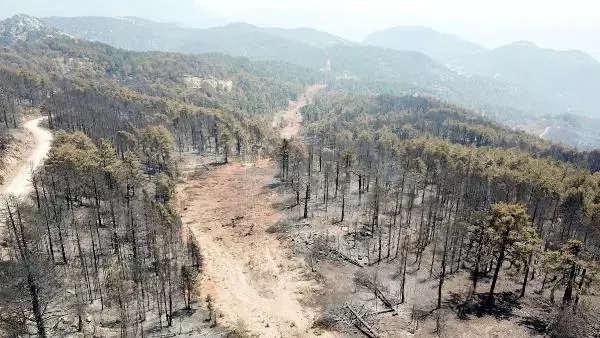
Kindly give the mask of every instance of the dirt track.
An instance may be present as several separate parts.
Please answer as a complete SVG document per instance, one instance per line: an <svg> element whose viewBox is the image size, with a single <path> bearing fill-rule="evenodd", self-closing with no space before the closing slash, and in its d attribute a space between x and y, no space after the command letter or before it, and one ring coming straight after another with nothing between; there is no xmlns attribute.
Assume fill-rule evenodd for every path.
<svg viewBox="0 0 600 338"><path fill-rule="evenodd" d="M230 329L270 337L304 336L312 334L310 327L318 312L302 305L300 301L318 287L305 272L303 263L289 256L286 248L282 246L276 236L266 232L267 228L277 221L278 215L272 206L277 196L265 186L265 182L272 178L274 173L272 162L263 160L252 166L233 164L215 168L201 174L192 174L178 192L179 201L183 201L181 213L184 224L190 227L201 248L204 265L203 277L200 284L200 294L204 297L211 294L219 311L223 316L220 320Z"/></svg>
<svg viewBox="0 0 600 338"><path fill-rule="evenodd" d="M184 172L184 182L178 185L177 196L179 210L184 224L190 228L199 244L203 259L204 269L199 288L202 299L209 295L213 298L217 311L222 317L218 318L219 323L237 332L268 337L314 336L328 334L311 328L320 311L305 304L320 286L314 280L304 262L292 256L290 252L275 235L266 231L280 216L273 206L277 199L276 191L266 187L276 173L274 161L260 160L251 164L237 163ZM289 137L297 133L300 126L299 109L312 99L321 86L314 86L309 89L305 98L298 102L291 103L289 109L283 115L289 126L282 132L282 136Z"/></svg>
<svg viewBox="0 0 600 338"><path fill-rule="evenodd" d="M276 116L276 119L273 125L276 126L279 119L284 120L285 126L281 129L280 134L281 138L291 138L299 133L302 121L302 116L299 110L306 105L313 102L318 91L324 88L324 85L314 85L308 88L304 96L297 101L290 102L287 110Z"/></svg>
<svg viewBox="0 0 600 338"><path fill-rule="evenodd" d="M28 155L23 156L23 160L19 161L14 164L14 168L6 168L9 175L6 179L6 184L0 187L2 196L10 196L8 195L23 196L31 189L31 177L32 169L36 168L41 165L51 147L52 137L51 132L41 127L40 123L46 118L42 117L26 121L23 127L27 132L31 133L33 137L34 147Z"/></svg>

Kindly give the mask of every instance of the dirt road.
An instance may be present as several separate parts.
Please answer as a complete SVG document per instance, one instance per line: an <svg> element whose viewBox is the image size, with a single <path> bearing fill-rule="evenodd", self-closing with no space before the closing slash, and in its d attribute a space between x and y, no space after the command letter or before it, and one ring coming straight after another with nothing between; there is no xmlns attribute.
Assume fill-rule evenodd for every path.
<svg viewBox="0 0 600 338"><path fill-rule="evenodd" d="M6 197L10 195L14 195L18 197L26 195L31 190L31 176L32 170L42 164L51 147L52 137L51 132L39 126L46 117L42 117L26 121L23 127L28 132L32 134L33 138L34 146L30 153L25 157L25 160L15 164L16 166L15 170L7 170L10 174L6 179L6 183L0 187L1 195Z"/></svg>
<svg viewBox="0 0 600 338"><path fill-rule="evenodd" d="M278 199L274 192L264 185L275 174L272 161L262 160L252 165L234 164L213 168L203 173L190 173L178 192L182 222L190 228L199 244L203 259L203 272L200 284L200 294L204 297L211 294L218 312L223 316L217 320L227 327L242 333L258 334L265 337L284 337L313 335L310 328L317 314L315 310L302 305L302 300L319 287L306 272L303 262L292 257L274 234L268 234L267 229L278 220L278 215L272 204Z"/></svg>
<svg viewBox="0 0 600 338"><path fill-rule="evenodd" d="M273 126L277 127L278 123L283 120L284 126L281 130L280 133L281 138L286 138L288 139L298 134L302 123L302 116L299 110L306 105L313 102L318 92L326 86L322 85L313 85L307 89L304 96L297 101L290 102L287 110L276 116Z"/></svg>
<svg viewBox="0 0 600 338"><path fill-rule="evenodd" d="M550 131L551 127L549 126L545 128L543 132L539 135L540 138L544 138L546 134Z"/></svg>
<svg viewBox="0 0 600 338"><path fill-rule="evenodd" d="M223 317L218 317L218 323L243 334L258 335L262 337L301 337L330 334L311 328L320 311L308 304L320 288L304 262L294 256L277 237L266 230L280 218L278 212L273 206L278 197L275 190L266 187L276 174L275 163L269 160L259 160L251 164L236 163L184 172L184 180L177 188L178 208L184 224L189 227L199 244L203 259L203 271L199 289L202 299L208 295L212 296L217 312ZM313 98L319 87L311 87L302 101L289 104L290 108L283 116L296 116L300 107ZM300 120L296 119L292 128L282 134L291 136L298 132Z"/></svg>

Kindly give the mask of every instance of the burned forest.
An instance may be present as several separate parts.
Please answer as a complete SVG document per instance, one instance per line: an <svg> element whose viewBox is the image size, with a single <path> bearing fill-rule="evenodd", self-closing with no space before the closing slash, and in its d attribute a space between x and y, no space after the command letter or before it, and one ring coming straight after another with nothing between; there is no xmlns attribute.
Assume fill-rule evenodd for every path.
<svg viewBox="0 0 600 338"><path fill-rule="evenodd" d="M239 24L203 31L125 18L45 18L17 15L0 23L0 337L80 337L405 337L597 337L600 330L600 153L592 147L575 147L545 139L546 134L563 127L549 126L541 133L514 126L540 117L534 114L516 120L528 108L552 115L554 104L519 88L491 79L462 75L420 53L387 49L337 39L318 31L271 29Z"/></svg>

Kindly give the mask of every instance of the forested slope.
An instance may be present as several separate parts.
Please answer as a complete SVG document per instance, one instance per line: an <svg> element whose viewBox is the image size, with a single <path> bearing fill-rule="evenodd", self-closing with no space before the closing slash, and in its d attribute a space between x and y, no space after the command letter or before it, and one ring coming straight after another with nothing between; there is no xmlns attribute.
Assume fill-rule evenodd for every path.
<svg viewBox="0 0 600 338"><path fill-rule="evenodd" d="M386 127L401 139L424 138L437 138L467 146L503 148L507 149L514 148L536 158L549 158L570 164L579 168L588 169L593 173L598 171L600 160L598 151L579 152L569 146L552 143L535 136L511 128L484 117L466 108L431 97L424 97L385 95L370 96L332 94L317 98L315 103L304 108L303 113L306 122L311 123L306 126L307 132L325 135L332 131L339 132L349 131L355 134L361 132Z"/></svg>
<svg viewBox="0 0 600 338"><path fill-rule="evenodd" d="M276 60L305 67L320 72L319 82L328 84L329 88L335 88L349 92L411 94L416 93L429 94L478 109L499 121L516 124L528 121L541 114L557 114L567 112L567 106L527 88L508 85L490 78L475 76L463 76L434 61L419 50L397 50L354 44L326 33L309 30L291 30L257 27L249 24L239 23L207 29L192 29L163 24L131 21L112 18L47 18L50 24L78 37L102 41L120 47L138 50L155 50L200 53L214 52L246 57L252 60ZM139 36L145 37L141 42ZM141 25L143 30L139 33Z"/></svg>
<svg viewBox="0 0 600 338"><path fill-rule="evenodd" d="M2 262L2 304L0 318L2 333L11 336L37 332L40 337L72 334L137 336L160 332L182 332L173 325L176 317L181 321L192 315L186 333L194 333L201 328L218 335L220 328L209 328L192 309L198 274L202 267L197 244L187 233L174 209L172 195L178 172L175 150L180 154L193 152L226 164L232 157L246 157L272 148L271 114L286 106L312 78L308 71L271 62L256 63L219 55L188 56L170 53L134 53L53 33L26 34L32 38L22 39L22 31L2 39L0 55L0 92L3 130L17 126L24 110L46 116L49 128L55 132L55 139L45 165L33 174L33 192L28 200L10 199L2 204L6 230L1 232L6 250Z"/></svg>
<svg viewBox="0 0 600 338"><path fill-rule="evenodd" d="M102 44L85 42L65 37L18 43L3 51L0 57L6 67L19 67L59 76L67 75L71 77L82 76L88 77L93 76L95 81L108 80L146 94L181 100L205 106L228 103L231 108L248 108L252 111L270 111L287 106L287 100L301 90L303 84L311 82L314 78L305 69L285 66L287 71L283 72L283 66L275 62L253 63L246 60L217 55L194 56L170 53L137 53L116 49ZM234 100L238 106L233 105Z"/></svg>
<svg viewBox="0 0 600 338"><path fill-rule="evenodd" d="M441 333L441 309L475 321L489 314L503 313L514 325L536 321L535 332L557 336L592 336L599 325L594 315L598 276L600 196L600 152L577 152L504 127L472 111L422 95L433 94L463 102L493 106L523 96L523 105L537 104L519 90L496 96L496 83L460 77L422 55L347 45L321 47L316 54L299 41L292 41L304 54L289 55L314 70L275 61L252 61L220 55L188 55L160 52L132 52L72 38L26 18L26 24L0 30L0 119L2 132L16 127L24 109L45 116L56 137L45 165L33 174L33 191L25 202L11 198L3 205L5 257L2 261L0 324L3 334L18 336L36 332L41 337L73 334L134 336L160 334L220 334L219 328L207 327L195 312L199 307L194 289L203 266L199 248L174 210L173 191L178 175L177 158L190 151L226 165L233 157L248 158L259 153L275 153L279 162L283 206L290 217L269 229L287 233L325 287L317 302L328 310L315 325L344 330L349 322L376 337L380 328L393 335L406 333L437 311L436 335ZM307 85L320 80L329 84L329 91L301 110L304 122L302 138L277 141L271 129L273 113L287 105ZM251 33L259 40L257 55L279 54L283 38ZM544 303L545 313L513 313L513 308L535 309L534 302ZM318 66L331 57L331 70L316 71ZM414 94L409 96L371 95L389 91ZM211 323L215 320L211 300L206 299ZM491 97L466 95L472 89Z"/></svg>
<svg viewBox="0 0 600 338"><path fill-rule="evenodd" d="M369 332L381 331L394 335L414 328L414 321L424 323L423 333L439 332L441 316L459 316L445 321L449 335L471 334L483 323L475 319L506 311L504 329L513 330L523 324L527 316L540 322L543 329L533 332L555 335L591 336L600 321L594 314L597 305L598 275L600 188L599 175L587 166L598 154L578 153L503 127L464 109L431 98L380 96L320 96L315 103L304 108L305 132L304 141L284 140L279 151L281 178L289 194L284 203L289 209L289 219L273 228L299 239L310 235L310 240L296 244L331 287L323 298L323 305L329 309L321 324L345 330L344 319ZM350 304L359 313L350 315L341 304ZM543 302L562 305L540 311ZM364 315L371 329L355 318ZM351 275L354 292L344 282ZM465 318L480 324L463 325ZM308 221L312 230L299 226ZM378 305L390 310L386 311L377 312ZM373 295L380 300L367 301Z"/></svg>

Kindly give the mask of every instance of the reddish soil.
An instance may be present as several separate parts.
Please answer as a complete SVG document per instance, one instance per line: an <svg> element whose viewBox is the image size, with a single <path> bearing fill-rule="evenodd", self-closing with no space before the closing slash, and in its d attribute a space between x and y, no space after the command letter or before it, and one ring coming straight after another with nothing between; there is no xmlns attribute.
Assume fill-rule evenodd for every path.
<svg viewBox="0 0 600 338"><path fill-rule="evenodd" d="M313 102L318 92L326 86L322 85L313 85L307 89L304 96L297 101L290 102L287 110L277 115L274 124L275 127L280 120L283 120L284 126L280 132L280 137L289 139L299 133L302 121L302 116L299 110L306 105Z"/></svg>
<svg viewBox="0 0 600 338"><path fill-rule="evenodd" d="M293 256L291 251L276 236L266 232L281 216L273 205L278 199L276 191L267 187L276 173L274 161L259 160L250 164L233 163L227 165L184 170L183 180L177 187L178 208L184 225L190 229L199 244L203 260L203 272L199 287L200 296L204 298L209 294L214 301L219 324L238 333L271 337L280 337L326 335L330 333L311 328L321 310L308 305L320 287L303 260ZM302 120L299 109L314 98L316 94L323 86L312 86L300 101L291 103L289 109L281 115L288 125L281 132L282 137L291 137L297 134Z"/></svg>
<svg viewBox="0 0 600 338"><path fill-rule="evenodd" d="M201 297L211 296L214 300L221 324L240 333L258 334L269 337L314 335L322 333L310 329L319 311L301 303L320 287L307 272L304 262L292 256L274 234L269 234L266 230L277 221L279 216L273 205L277 198L276 193L264 186L275 174L273 161L260 160L254 165L233 164L209 169L203 172L193 171L187 173L184 183L179 186L177 194L182 221L191 230L198 242L203 256L204 269L199 287Z"/></svg>

